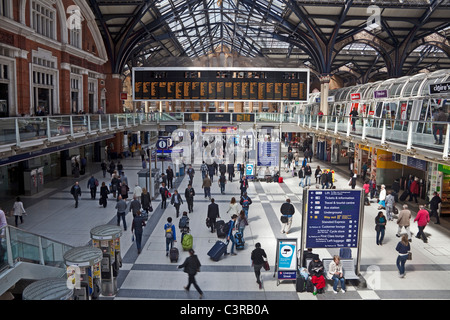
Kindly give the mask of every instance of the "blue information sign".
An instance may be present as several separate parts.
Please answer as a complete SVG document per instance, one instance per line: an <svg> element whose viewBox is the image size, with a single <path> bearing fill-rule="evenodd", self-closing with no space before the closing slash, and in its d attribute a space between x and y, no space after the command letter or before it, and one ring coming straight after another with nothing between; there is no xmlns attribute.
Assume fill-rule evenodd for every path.
<svg viewBox="0 0 450 320"><path fill-rule="evenodd" d="M347 190L326 189L322 190L308 190L307 197L307 205L306 212L307 216L306 233L306 248L341 248L343 247L354 248L358 247L358 233L360 217L361 203L361 190Z"/></svg>

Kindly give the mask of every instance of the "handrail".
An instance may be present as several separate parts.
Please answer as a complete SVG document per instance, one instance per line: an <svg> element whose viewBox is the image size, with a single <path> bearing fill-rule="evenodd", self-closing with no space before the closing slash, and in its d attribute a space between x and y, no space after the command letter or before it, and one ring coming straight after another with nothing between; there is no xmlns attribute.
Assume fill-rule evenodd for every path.
<svg viewBox="0 0 450 320"><path fill-rule="evenodd" d="M244 122L258 124L292 124L309 130L321 131L325 133L342 133L346 136L356 135L361 136L365 139L369 137L379 139L381 144L392 141L405 143L408 150L419 143L420 137L426 141L425 146L433 145L433 126L438 125L448 126L448 122L427 121L379 117L373 115L353 117L346 115L323 115L280 113L258 113L188 112L157 112L153 113L88 114L82 115L62 115L31 117L0 118L0 146L5 145L11 147L20 148L24 146L26 142L44 141L60 141L66 139L71 141L75 138L96 134L127 130L127 129L143 125L175 122L181 124L188 122L202 121L206 124L217 123L225 123L230 124ZM443 148L443 159L447 159L449 152L447 146L449 142L445 133L442 145L435 145L436 150ZM428 129L426 133L416 132L420 128ZM356 121L356 130L353 130L352 119ZM392 132L400 132L394 136Z"/></svg>
<svg viewBox="0 0 450 320"><path fill-rule="evenodd" d="M53 265L62 266L64 261L63 257L64 253L72 248L72 246L46 237L11 226L7 225L0 229L0 253L0 272L2 272L9 268L13 268L17 261L25 261L42 265Z"/></svg>

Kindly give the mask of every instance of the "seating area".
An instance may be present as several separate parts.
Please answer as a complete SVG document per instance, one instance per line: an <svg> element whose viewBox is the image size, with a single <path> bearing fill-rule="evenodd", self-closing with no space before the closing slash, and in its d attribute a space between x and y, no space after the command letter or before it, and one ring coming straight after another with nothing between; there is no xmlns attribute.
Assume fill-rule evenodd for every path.
<svg viewBox="0 0 450 320"><path fill-rule="evenodd" d="M343 268L344 274L344 278L347 280L355 280L359 279L358 275L355 272L355 267L354 260L352 259L341 259L341 261ZM324 266L324 270L326 279L330 280L333 278L329 275L328 271L330 263L333 259L323 259L322 261Z"/></svg>

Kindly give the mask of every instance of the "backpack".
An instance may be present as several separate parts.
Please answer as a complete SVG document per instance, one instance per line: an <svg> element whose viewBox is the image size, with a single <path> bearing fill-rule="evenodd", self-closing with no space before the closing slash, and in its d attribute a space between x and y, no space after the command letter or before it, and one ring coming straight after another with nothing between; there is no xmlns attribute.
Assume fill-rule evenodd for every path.
<svg viewBox="0 0 450 320"><path fill-rule="evenodd" d="M187 216L184 216L180 219L179 223L179 227L180 229L185 228L189 228L189 218Z"/></svg>
<svg viewBox="0 0 450 320"><path fill-rule="evenodd" d="M242 198L242 207L247 207L245 208L249 207L250 203L249 205L249 199L248 197L246 198Z"/></svg>
<svg viewBox="0 0 450 320"><path fill-rule="evenodd" d="M165 229L165 237L172 240L173 236L172 224L166 224Z"/></svg>

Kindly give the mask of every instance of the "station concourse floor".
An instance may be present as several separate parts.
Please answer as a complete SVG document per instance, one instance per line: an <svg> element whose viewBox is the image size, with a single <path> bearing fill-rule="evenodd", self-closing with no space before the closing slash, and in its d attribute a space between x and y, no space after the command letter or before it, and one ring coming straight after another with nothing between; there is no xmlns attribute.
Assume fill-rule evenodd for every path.
<svg viewBox="0 0 450 320"><path fill-rule="evenodd" d="M436 225L433 218L425 230L429 237L427 245L414 237L411 246L414 260L406 262L406 277L399 278L396 263L397 254L395 248L400 239L396 237L397 227L396 221L388 222L383 246L378 246L375 242L374 220L378 210L375 201L364 207L364 221L361 248L361 274L370 287L347 284L347 292L334 294L328 280L325 294L296 293L294 281L283 281L278 286L274 274L274 268L277 238L300 238L302 189L298 184L300 179L282 171L284 183L249 182L248 193L253 202L249 211L249 223L244 232L245 250L236 250L237 254L225 256L218 262L212 261L206 254L218 239L205 225L207 207L210 202L204 196L201 186L201 169L196 164L194 182L195 196L193 213L189 214L191 231L194 238L194 249L202 265L201 270L196 276L197 283L204 292L203 299L220 300L337 300L341 299L362 300L396 299L405 300L429 300L450 299L450 222L441 218L441 225ZM176 267L188 257L188 252L182 250L180 241L175 244L180 250L180 257L177 263L171 263L165 252L165 242L163 227L168 216L173 218L179 240L178 220L175 216L175 208L168 203L167 209L161 210L158 198L152 202L154 210L150 217L144 230L142 251L139 256L131 232L132 213L127 213L126 218L128 227L121 237L121 247L123 262L117 280L119 290L116 296L100 298L120 300L167 299L198 300L199 296L194 287L187 293L183 288L187 283L187 274ZM63 178L53 182L41 194L22 198L28 214L19 228L74 246L84 246L90 242L90 231L93 227L104 224L116 224L115 200L109 198L107 208L100 207L97 200L91 200L86 181L91 177L89 173L77 179ZM238 174L233 182L226 185L225 194L220 194L216 176L210 192L219 206L221 219L228 221L231 215L227 211L231 197L240 198ZM271 271L262 271L263 288L259 290L249 256L258 241L268 255ZM288 235L280 233L281 227L279 208L288 196L296 209L291 230ZM122 160L130 188L130 200L141 166L140 156ZM78 208L74 208L74 201L69 192L71 186L78 179L83 193ZM337 170L335 186L339 189L349 189L346 170ZM99 182L110 182L109 173L104 180L98 162L88 166ZM184 200L184 192L189 179L183 175L174 182ZM329 258L338 253L338 249L313 249L322 258ZM323 170L331 165L314 159L311 164L313 172L318 164ZM411 230L415 236L418 228L411 218ZM180 208L181 212L188 209L186 202ZM8 218L8 223L14 226L14 218ZM414 217L418 207L411 206ZM356 252L354 248L352 257L356 258ZM359 180L357 188L363 187ZM288 151L283 145L282 152Z"/></svg>

